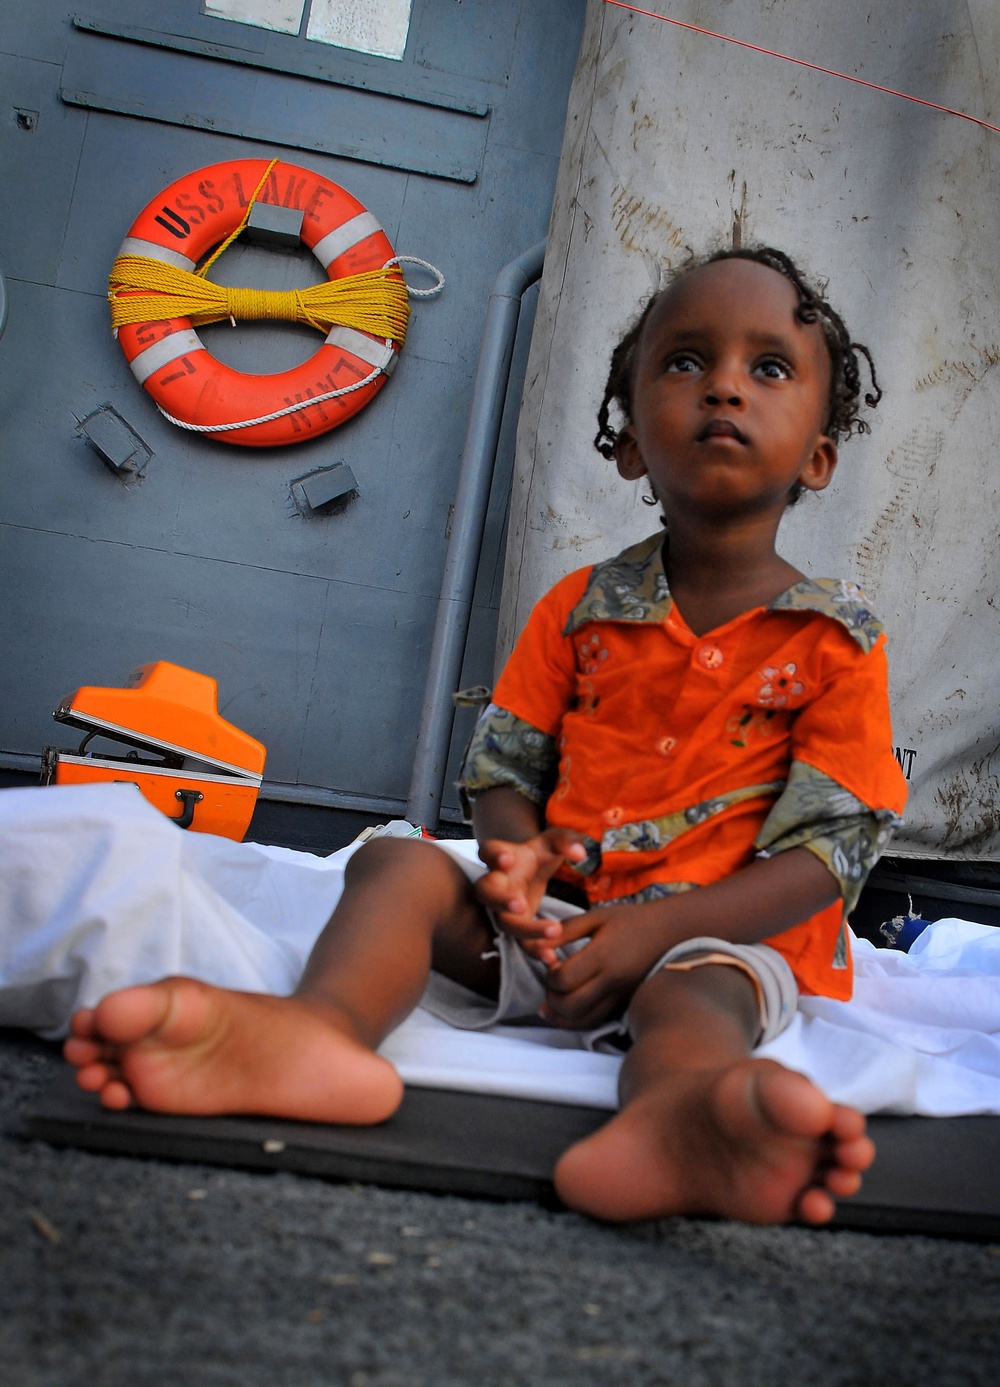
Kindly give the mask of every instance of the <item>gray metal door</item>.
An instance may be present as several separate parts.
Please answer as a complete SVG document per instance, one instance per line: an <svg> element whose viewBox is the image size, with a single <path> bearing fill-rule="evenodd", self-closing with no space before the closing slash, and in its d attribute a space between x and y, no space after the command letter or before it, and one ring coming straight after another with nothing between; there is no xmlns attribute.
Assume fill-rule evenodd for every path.
<svg viewBox="0 0 1000 1387"><path fill-rule="evenodd" d="M96 0L80 18L61 0L36 0L0 13L0 162L5 192L0 265L8 284L9 324L0 349L0 767L29 769L45 742L59 739L49 716L60 696L83 684L120 684L139 663L165 658L216 677L223 714L267 744L269 794L292 801L398 813L405 800L435 608L486 300L497 270L545 235L584 0L413 0L404 57L394 61L206 15L196 0ZM393 380L357 417L321 437L267 450L235 447L183 432L164 419L133 377L109 329L107 273L133 217L168 184L205 164L273 156L314 169L350 191L383 225L396 251L432 260L448 281L440 298L414 305L408 338ZM310 329L284 324L203 328L208 349L241 372L275 372L305 361L320 340ZM504 510L501 495L491 509L465 674L469 682L490 679ZM236 245L217 263L219 281L292 288L323 278L309 254ZM350 465L358 493L312 513L292 482L339 462ZM124 470L114 471L86 439L107 428L136 444Z"/></svg>

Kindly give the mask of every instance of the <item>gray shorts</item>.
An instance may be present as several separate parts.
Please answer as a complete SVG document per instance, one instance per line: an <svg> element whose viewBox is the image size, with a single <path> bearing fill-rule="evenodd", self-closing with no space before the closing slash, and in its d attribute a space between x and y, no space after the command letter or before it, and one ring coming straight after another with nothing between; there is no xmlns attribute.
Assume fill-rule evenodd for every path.
<svg viewBox="0 0 1000 1387"><path fill-rule="evenodd" d="M494 946L500 962L500 992L496 1000L488 999L433 971L420 1003L426 1010L459 1029L482 1030L496 1024L539 1023L538 1011L545 999L546 965L526 954L510 936L494 926ZM740 945L708 936L683 941L666 952L654 965L647 977L663 968L684 971L711 964L737 967L749 977L755 987L760 1014L760 1030L755 1044L763 1044L776 1038L790 1023L796 1011L799 994L795 978L783 956L765 944ZM578 1033L584 1048L619 1051L629 1044L628 1013L622 1019L593 1030ZM564 920L583 913L580 908L546 895L538 912L542 918ZM447 840L427 845L447 851L473 882L487 869L451 850ZM557 951L565 958L585 945L585 939Z"/></svg>

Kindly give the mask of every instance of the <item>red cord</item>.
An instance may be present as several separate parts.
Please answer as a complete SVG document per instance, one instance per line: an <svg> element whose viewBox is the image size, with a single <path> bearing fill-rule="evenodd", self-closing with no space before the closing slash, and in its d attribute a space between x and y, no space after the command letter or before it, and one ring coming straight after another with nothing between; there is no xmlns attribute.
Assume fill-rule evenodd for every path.
<svg viewBox="0 0 1000 1387"><path fill-rule="evenodd" d="M1000 133L1000 127L964 112L809 62L724 35L647 10L620 0L604 0L604 2L629 11L733 44L767 56L776 57L827 75L833 76L967 120L986 129Z"/></svg>

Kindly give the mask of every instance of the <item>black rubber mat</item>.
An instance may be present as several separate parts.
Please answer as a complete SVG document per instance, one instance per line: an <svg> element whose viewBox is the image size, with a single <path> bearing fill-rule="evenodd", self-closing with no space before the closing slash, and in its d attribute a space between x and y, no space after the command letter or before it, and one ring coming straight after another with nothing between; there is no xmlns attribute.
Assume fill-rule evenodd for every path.
<svg viewBox="0 0 1000 1387"><path fill-rule="evenodd" d="M263 1170L285 1170L316 1177L500 1199L532 1200L554 1206L551 1172L560 1152L608 1119L605 1111L509 1098L425 1089L408 1089L401 1107L389 1122L373 1128L339 1127L256 1118L177 1117L136 1111L104 1112L94 1096L80 1092L67 1068L25 1121L25 1134L54 1144L117 1154ZM911 1232L1000 1242L1000 1117L951 1118L875 1117L868 1124L880 1152L859 1196L840 1205L833 1226L879 1232Z"/></svg>

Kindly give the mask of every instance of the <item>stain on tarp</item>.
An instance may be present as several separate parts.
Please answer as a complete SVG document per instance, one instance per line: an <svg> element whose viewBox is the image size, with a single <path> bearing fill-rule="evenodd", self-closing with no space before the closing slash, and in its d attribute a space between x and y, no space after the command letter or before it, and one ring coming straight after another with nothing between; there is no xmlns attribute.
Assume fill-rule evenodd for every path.
<svg viewBox="0 0 1000 1387"><path fill-rule="evenodd" d="M939 784L935 791L935 800L944 815L944 830L941 840L941 848L951 854L975 858L983 855L1000 830L1000 776L994 766L1000 747L998 743L986 756L967 767L956 770Z"/></svg>

